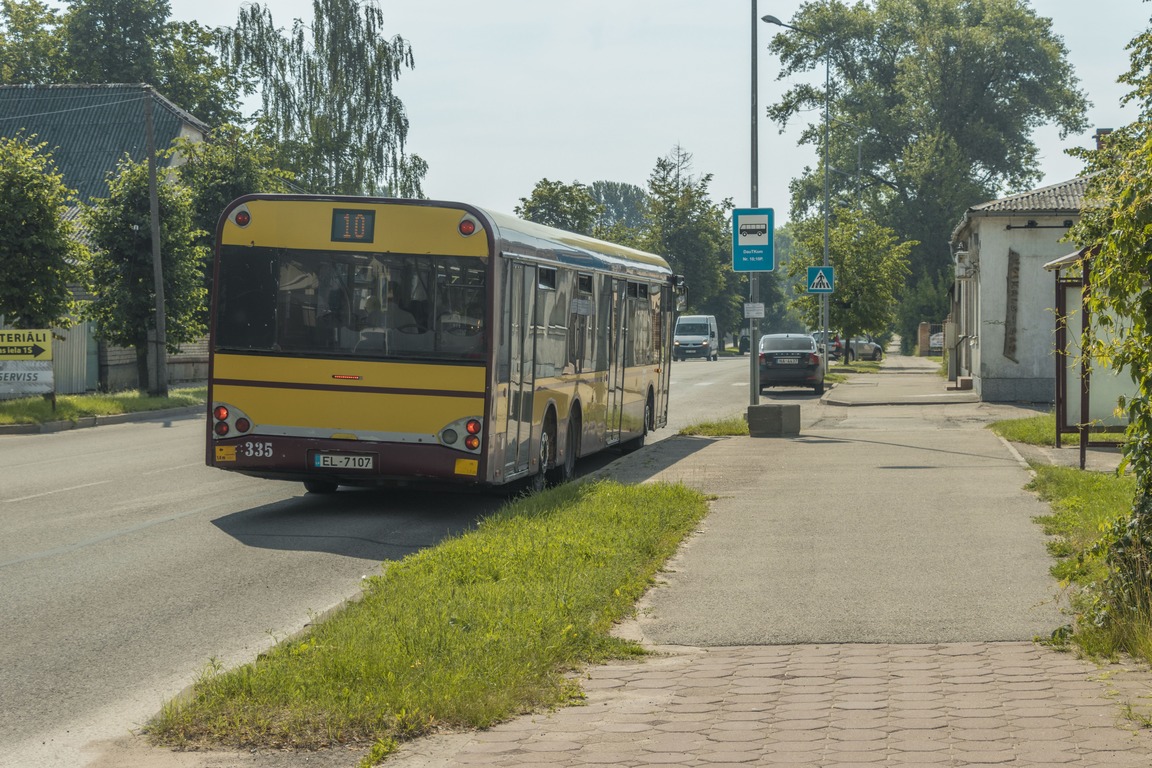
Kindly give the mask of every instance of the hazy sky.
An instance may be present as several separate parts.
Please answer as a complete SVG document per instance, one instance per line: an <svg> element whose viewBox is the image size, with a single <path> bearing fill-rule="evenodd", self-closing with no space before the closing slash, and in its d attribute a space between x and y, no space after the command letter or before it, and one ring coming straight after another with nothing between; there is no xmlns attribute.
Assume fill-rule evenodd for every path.
<svg viewBox="0 0 1152 768"><path fill-rule="evenodd" d="M430 198L463 201L509 214L542 178L567 182L617 181L644 187L655 162L678 145L693 155L696 175L713 174L710 189L716 201L729 196L739 208L750 203L751 69L751 0L581 0L564 4L531 0L380 0L390 32L405 37L413 47L416 67L403 73L396 88L411 119L408 147L431 165L423 189ZM1063 154L1065 147L1090 146L1095 128L1126 125L1136 113L1118 106L1125 91L1115 80L1128 68L1127 42L1147 27L1152 7L1139 0L1033 0L1032 7L1053 20L1053 31L1063 39L1080 82L1092 102L1086 132L1061 141L1055 129L1038 132L1046 185L1076 176L1081 163ZM789 180L814 162L813 147L797 145L795 128L783 134L762 113L791 83L776 80L780 62L765 47L780 28L761 23L758 29L760 206L775 208L777 223L787 220ZM235 0L170 0L174 17L213 26L234 24L237 8ZM288 29L294 17L312 19L311 0L278 0L268 3L278 24ZM757 11L789 21L803 3L796 0L759 0ZM812 76L822 85L821 67Z"/></svg>

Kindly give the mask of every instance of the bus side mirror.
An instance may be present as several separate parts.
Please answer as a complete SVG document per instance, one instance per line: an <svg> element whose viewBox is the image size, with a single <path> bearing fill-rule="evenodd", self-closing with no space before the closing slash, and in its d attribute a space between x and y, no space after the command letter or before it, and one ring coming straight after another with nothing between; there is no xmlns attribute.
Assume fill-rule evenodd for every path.
<svg viewBox="0 0 1152 768"><path fill-rule="evenodd" d="M673 279L675 298L675 307L677 312L684 312L687 307L687 289L685 279L683 275L675 275Z"/></svg>

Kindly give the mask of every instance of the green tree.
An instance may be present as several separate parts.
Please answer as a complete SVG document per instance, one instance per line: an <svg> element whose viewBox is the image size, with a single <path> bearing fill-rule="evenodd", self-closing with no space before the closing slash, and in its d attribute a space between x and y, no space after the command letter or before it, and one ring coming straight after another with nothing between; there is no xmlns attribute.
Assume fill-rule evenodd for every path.
<svg viewBox="0 0 1152 768"><path fill-rule="evenodd" d="M185 161L176 168L181 181L191 194L192 226L197 232L196 244L202 247L205 261L202 267L202 278L206 291L211 292L211 256L219 217L228 203L245 194L290 192L291 174L275 167L274 149L256 133L233 125L225 125L211 131L206 140L198 142L178 139L172 152L178 153ZM207 305L202 308L201 320L207 323Z"/></svg>
<svg viewBox="0 0 1152 768"><path fill-rule="evenodd" d="M601 207L595 225L598 230L608 231L618 224L633 230L641 228L644 223L644 213L646 202L646 193L641 187L627 183L604 181L597 181L590 184L589 191L593 198Z"/></svg>
<svg viewBox="0 0 1152 768"><path fill-rule="evenodd" d="M185 160L176 168L181 181L192 192L193 228L200 232L199 244L207 247L212 243L220 215L228 203L245 194L289 192L292 174L276 167L274 148L257 133L234 125L224 125L212 130L203 142L178 139L173 151Z"/></svg>
<svg viewBox="0 0 1152 768"><path fill-rule="evenodd" d="M405 152L409 121L402 102L393 88L403 69L415 66L411 45L400 36L385 37L384 14L374 0L313 0L313 22L295 19L288 37L276 26L268 7L253 3L241 6L236 27L222 31L221 59L230 70L251 73L260 84L263 126L279 147L279 166L292 172L298 183L315 193L380 194L422 198L421 183L428 167L420 157Z"/></svg>
<svg viewBox="0 0 1152 768"><path fill-rule="evenodd" d="M3 0L0 4L0 83L11 84L65 82L69 79L67 62L65 58L61 16L57 10L40 0L26 0L22 2Z"/></svg>
<svg viewBox="0 0 1152 768"><path fill-rule="evenodd" d="M1040 178L1034 129L1051 122L1065 133L1084 129L1086 104L1061 39L1052 32L1050 19L1038 16L1025 0L888 0L849 4L840 0L818 0L804 4L791 23L804 32L783 30L769 46L782 59L781 80L807 70L830 71L829 183L836 197L858 198L863 208L902 239L919 243L912 253L911 278L937 280L949 273L951 257L946 243L960 213L975 203L995 198L1001 190L1020 190ZM801 141L822 148L825 90L821 85L795 85L767 113L781 124L800 116L814 116ZM816 213L822 203L823 159L793 186L793 219Z"/></svg>
<svg viewBox="0 0 1152 768"><path fill-rule="evenodd" d="M908 259L915 242L900 240L891 229L881 226L857 210L841 209L837 214L834 227L829 231L829 261L835 272L835 292L829 296L829 320L832 330L841 331L848 339L863 333L879 335L891 328L895 320L899 294L908 275ZM824 222L822 216L797 222L795 228L796 246L787 268L789 275L796 279L793 303L810 328L821 326L821 296L805 292L807 267L823 265Z"/></svg>
<svg viewBox="0 0 1152 768"><path fill-rule="evenodd" d="M43 328L68 325L73 302L70 284L78 281L78 268L84 257L84 251L75 239L72 226L65 218L66 210L75 203L74 192L66 187L44 143L34 144L34 138L0 138L0 208L4 213L0 218L0 312L7 324L17 328Z"/></svg>
<svg viewBox="0 0 1152 768"><path fill-rule="evenodd" d="M1084 336L1086 355L1094 367L1105 366L1129 372L1136 383L1135 394L1121 402L1129 419L1123 459L1136 479L1136 493L1130 517L1116 522L1106 538L1109 570L1101 597L1088 617L1093 625L1107 630L1133 625L1147 629L1152 612L1152 391L1152 290L1147 279L1152 270L1152 241L1149 236L1152 209L1152 32L1146 31L1131 42L1131 69L1120 80L1133 88L1126 100L1141 107L1137 120L1108 136L1100 149L1081 152L1093 177L1084 200L1091 202L1069 234L1070 240L1089 245L1092 284L1088 309L1099 324L1112 331L1110 339L1093 337L1089 328ZM1147 650L1133 633L1110 633L1121 649L1134 654Z"/></svg>
<svg viewBox="0 0 1152 768"><path fill-rule="evenodd" d="M123 161L110 182L110 195L83 208L81 219L92 248L87 281L92 300L84 307L83 315L96 323L96 337L116 345L135 348L140 389L146 389L149 378L148 355L148 333L156 328L156 305L147 163ZM166 349L172 354L180 344L200 339L207 329L202 319L205 294L201 268L206 256L204 247L196 244L200 234L193 225L193 207L190 192L179 183L158 184L163 285L165 304Z"/></svg>
<svg viewBox="0 0 1152 768"><path fill-rule="evenodd" d="M544 178L537 183L529 197L520 199L520 204L513 209L516 214L527 220L581 234L593 236L595 226L602 212L601 206L592 195L589 187L577 181L569 184Z"/></svg>
<svg viewBox="0 0 1152 768"><path fill-rule="evenodd" d="M947 317L951 309L949 301L948 290L951 281L946 275L936 279L926 276L921 276L906 286L898 311L895 328L900 337L901 351L905 354L911 354L917 343L919 325L924 322L940 323Z"/></svg>
<svg viewBox="0 0 1152 768"><path fill-rule="evenodd" d="M64 31L67 56L76 83L160 83L158 52L164 47L167 21L170 15L170 6L167 0L66 0L69 8L65 16Z"/></svg>
<svg viewBox="0 0 1152 768"><path fill-rule="evenodd" d="M718 205L711 201L709 190L712 174L695 177L692 173L692 155L678 146L666 157L658 159L648 181L647 227L640 237L640 247L666 258L676 273L684 275L687 286L688 311L715 314L719 325L728 331L739 323L726 274L731 271L730 199Z"/></svg>
<svg viewBox="0 0 1152 768"><path fill-rule="evenodd" d="M162 46L157 52L157 74L156 89L169 100L211 126L217 126L239 122L242 118L239 105L243 82L223 64L215 51L216 33L194 22L169 22L165 27Z"/></svg>

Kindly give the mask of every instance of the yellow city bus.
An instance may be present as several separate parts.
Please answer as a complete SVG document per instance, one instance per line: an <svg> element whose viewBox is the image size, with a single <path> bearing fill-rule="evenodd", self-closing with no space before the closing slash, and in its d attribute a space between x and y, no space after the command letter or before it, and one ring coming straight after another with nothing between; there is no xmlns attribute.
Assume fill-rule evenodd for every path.
<svg viewBox="0 0 1152 768"><path fill-rule="evenodd" d="M213 271L206 464L258 477L301 481L310 493L328 493L340 486L383 486L425 483L483 487L519 482L536 490L572 478L576 459L608 448L640 446L648 432L666 424L673 324L682 285L662 257L454 202L358 197L259 194L241 197L227 206L218 223Z"/></svg>

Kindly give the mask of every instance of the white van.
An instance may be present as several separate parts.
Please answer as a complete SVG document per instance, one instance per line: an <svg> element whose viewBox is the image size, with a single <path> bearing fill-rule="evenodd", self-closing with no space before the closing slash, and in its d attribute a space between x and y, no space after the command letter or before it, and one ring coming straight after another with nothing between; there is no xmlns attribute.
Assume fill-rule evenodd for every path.
<svg viewBox="0 0 1152 768"><path fill-rule="evenodd" d="M716 318L711 315L686 315L678 318L675 326L673 356L674 360L683 360L693 356L714 361L718 359L721 341L717 329Z"/></svg>

